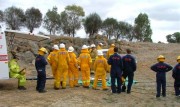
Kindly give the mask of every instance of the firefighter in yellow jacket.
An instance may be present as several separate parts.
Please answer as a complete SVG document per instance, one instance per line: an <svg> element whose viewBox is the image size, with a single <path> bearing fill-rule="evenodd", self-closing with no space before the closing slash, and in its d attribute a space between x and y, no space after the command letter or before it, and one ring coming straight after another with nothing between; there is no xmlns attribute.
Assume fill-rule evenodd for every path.
<svg viewBox="0 0 180 107"><path fill-rule="evenodd" d="M54 86L56 87L54 87L57 91L60 87L60 83L61 79L63 79L62 82L63 80L62 85L62 89L65 89L66 88L66 84L68 72L68 67L70 60L69 55L65 48L65 44L61 43L60 46L60 50L58 51L57 60L58 65L57 63L57 69L55 77L55 84Z"/></svg>
<svg viewBox="0 0 180 107"><path fill-rule="evenodd" d="M94 73L94 62L97 56L97 50L95 44L92 44L91 46L91 50L89 52L92 59L91 69L91 73Z"/></svg>
<svg viewBox="0 0 180 107"><path fill-rule="evenodd" d="M102 43L99 43L97 47L97 50L101 50L103 45Z"/></svg>
<svg viewBox="0 0 180 107"><path fill-rule="evenodd" d="M98 59L97 57L94 64L95 74L95 78L93 86L93 89L97 89L97 85L98 79L102 79L102 88L103 90L107 90L108 89L106 85L106 77L107 65L108 67L107 61L103 56L103 52L99 50L98 51Z"/></svg>
<svg viewBox="0 0 180 107"><path fill-rule="evenodd" d="M53 51L49 54L47 58L52 70L53 77L55 78L55 76L57 69L57 53L59 49L58 45L54 45L53 47Z"/></svg>
<svg viewBox="0 0 180 107"><path fill-rule="evenodd" d="M70 87L75 87L73 86L78 87L79 86L78 83L79 75L78 71L79 73L78 66L78 62L76 56L77 55L73 52L74 50L74 49L71 45L68 49L69 56L71 60L70 59L69 66L68 74L69 76L69 83Z"/></svg>
<svg viewBox="0 0 180 107"><path fill-rule="evenodd" d="M114 54L114 50L115 44L111 44L111 45L107 52L107 58L108 60L110 56ZM108 65L107 73L108 72L110 72L111 66L112 65Z"/></svg>
<svg viewBox="0 0 180 107"><path fill-rule="evenodd" d="M82 80L84 89L85 88L89 88L90 82L90 68L92 61L92 60L89 54L88 47L85 45L83 45L82 48L81 53L79 57L79 63L82 74Z"/></svg>
<svg viewBox="0 0 180 107"><path fill-rule="evenodd" d="M20 68L20 67L18 63L19 57L20 56L17 56L15 52L12 52L12 57L13 57L9 62L8 64L10 72L9 73L10 78L17 78L18 80L18 89L21 90L26 90L25 86L24 88L26 82L25 69L24 67L21 71Z"/></svg>

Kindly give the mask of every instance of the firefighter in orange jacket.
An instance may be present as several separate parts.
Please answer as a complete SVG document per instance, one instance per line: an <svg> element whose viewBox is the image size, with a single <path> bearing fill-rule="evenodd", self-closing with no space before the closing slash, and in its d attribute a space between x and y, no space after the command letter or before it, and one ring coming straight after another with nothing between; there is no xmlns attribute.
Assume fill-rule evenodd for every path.
<svg viewBox="0 0 180 107"><path fill-rule="evenodd" d="M99 50L98 53L98 59L97 57L94 63L95 74L95 78L93 86L93 89L96 89L97 85L98 79L102 79L102 88L103 90L107 90L106 81L106 77L107 65L108 67L107 61L103 56L103 52Z"/></svg>
<svg viewBox="0 0 180 107"><path fill-rule="evenodd" d="M70 87L75 87L73 86L78 87L79 86L78 83L79 75L78 71L79 73L78 66L78 62L76 56L77 55L73 52L74 50L74 49L71 45L68 49L69 56L71 60L70 59L69 66L68 74L69 76L69 83Z"/></svg>
<svg viewBox="0 0 180 107"><path fill-rule="evenodd" d="M90 82L90 68L92 61L92 60L89 54L88 47L85 45L83 45L82 48L81 53L79 57L79 63L82 74L82 80L84 89L85 88L89 88Z"/></svg>
<svg viewBox="0 0 180 107"><path fill-rule="evenodd" d="M57 63L58 63L57 65L57 69L55 78L55 82L53 83L55 83L54 87L55 85L54 89L57 90L60 88L60 83L61 79L63 79L62 82L63 80L62 85L62 89L66 89L66 83L68 72L68 67L70 60L69 55L65 48L65 44L61 43L60 46L60 50L58 51L57 60L58 60Z"/></svg>

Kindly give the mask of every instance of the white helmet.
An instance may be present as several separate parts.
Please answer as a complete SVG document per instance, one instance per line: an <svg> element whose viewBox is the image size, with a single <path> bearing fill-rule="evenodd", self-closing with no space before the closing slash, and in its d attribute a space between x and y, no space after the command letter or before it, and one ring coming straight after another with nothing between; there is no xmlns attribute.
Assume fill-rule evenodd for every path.
<svg viewBox="0 0 180 107"><path fill-rule="evenodd" d="M68 52L73 52L74 50L74 49L71 45L68 49Z"/></svg>
<svg viewBox="0 0 180 107"><path fill-rule="evenodd" d="M59 49L58 45L54 45L52 48L56 50L60 50Z"/></svg>
<svg viewBox="0 0 180 107"><path fill-rule="evenodd" d="M65 44L61 43L60 46L60 48L65 48Z"/></svg>
<svg viewBox="0 0 180 107"><path fill-rule="evenodd" d="M85 44L84 46L83 44L82 49L88 49L88 48Z"/></svg>
<svg viewBox="0 0 180 107"><path fill-rule="evenodd" d="M104 53L100 50L98 50L98 56L104 55L102 54Z"/></svg>
<svg viewBox="0 0 180 107"><path fill-rule="evenodd" d="M91 47L96 47L95 44L91 44Z"/></svg>
<svg viewBox="0 0 180 107"><path fill-rule="evenodd" d="M99 45L103 46L102 42L101 44L100 42Z"/></svg>

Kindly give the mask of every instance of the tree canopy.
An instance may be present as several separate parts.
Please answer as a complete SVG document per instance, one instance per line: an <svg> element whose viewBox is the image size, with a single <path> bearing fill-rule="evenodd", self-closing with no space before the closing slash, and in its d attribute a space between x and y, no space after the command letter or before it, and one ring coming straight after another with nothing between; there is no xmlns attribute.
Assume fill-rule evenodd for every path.
<svg viewBox="0 0 180 107"><path fill-rule="evenodd" d="M33 7L31 8L26 10L25 15L26 18L25 25L30 31L32 33L34 29L35 28L36 28L40 27L42 20L42 14L39 9L37 9Z"/></svg>
<svg viewBox="0 0 180 107"><path fill-rule="evenodd" d="M136 19L135 17L135 21L134 24L135 22L134 29L136 39L140 41L151 40L152 30L150 24L150 20L148 19L148 15L144 13L145 14L141 13L140 13Z"/></svg>
<svg viewBox="0 0 180 107"><path fill-rule="evenodd" d="M180 32L175 32L174 34L170 34L166 36L167 41L170 43L180 43Z"/></svg>
<svg viewBox="0 0 180 107"><path fill-rule="evenodd" d="M86 33L89 34L89 37L93 36L96 32L97 34L100 29L102 24L102 22L101 18L97 13L93 13L91 14L84 19L84 23L83 23L85 30Z"/></svg>
<svg viewBox="0 0 180 107"><path fill-rule="evenodd" d="M6 23L10 28L10 29L15 30L19 30L21 26L24 26L25 18L25 16L23 10L19 8L17 8L13 6L11 7L10 7L6 9L5 8L4 15L4 19Z"/></svg>

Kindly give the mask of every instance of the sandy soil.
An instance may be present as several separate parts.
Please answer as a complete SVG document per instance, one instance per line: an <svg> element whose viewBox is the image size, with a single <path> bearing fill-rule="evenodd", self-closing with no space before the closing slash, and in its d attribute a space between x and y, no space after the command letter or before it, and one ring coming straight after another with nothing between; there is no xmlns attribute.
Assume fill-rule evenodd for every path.
<svg viewBox="0 0 180 107"><path fill-rule="evenodd" d="M99 88L100 90L85 89L81 87L75 88L71 88L67 87L67 89L53 90L53 80L47 80L46 87L48 91L47 93L38 93L35 89L36 84L36 80L28 80L26 86L28 90L22 91L17 89L17 80L15 79L4 80L0 80L0 107L94 107L134 107L179 107L180 103L180 99L174 95L174 89L173 84L172 71L167 73L167 97L160 97L159 99L155 98L156 92L155 73L148 68L152 65L157 62L156 57L162 53L166 58L166 62L174 66L176 63L176 56L180 55L180 51L179 44L162 44L140 43L127 43L122 46L122 48L129 48L133 49L138 62L138 68L135 74L135 80L139 82L133 85L131 94L122 93L120 94L111 94L110 87L108 91L102 91L100 87ZM36 74L29 72L34 70L33 66L29 66L29 70L28 76L35 76ZM48 65L47 70L47 75L51 75L50 69Z"/></svg>

